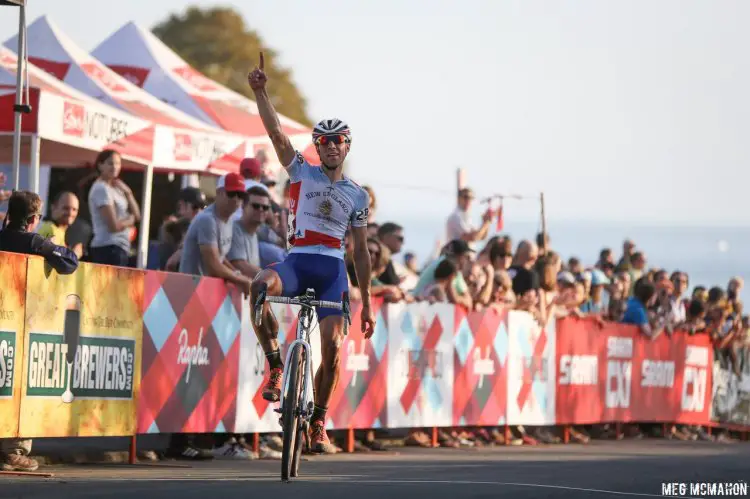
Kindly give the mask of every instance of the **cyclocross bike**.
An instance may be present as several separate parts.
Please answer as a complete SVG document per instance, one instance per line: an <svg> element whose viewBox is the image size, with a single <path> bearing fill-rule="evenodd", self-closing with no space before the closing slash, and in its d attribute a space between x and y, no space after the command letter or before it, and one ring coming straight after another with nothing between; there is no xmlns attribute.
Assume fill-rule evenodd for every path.
<svg viewBox="0 0 750 499"><path fill-rule="evenodd" d="M314 307L337 309L342 311L344 316L344 335L348 334L348 328L351 323L348 293L344 293L341 302L336 302L316 300L314 290L309 288L304 295L293 298L271 296L261 293L255 302L256 324L259 325L262 318L262 307L265 302L295 305L300 306L295 340L290 344L287 350L282 379L282 388L277 412L281 414L279 421L282 427L283 439L281 477L282 481L289 481L289 477L297 477L303 444L303 435L307 434L314 406L312 359L310 338Z"/></svg>

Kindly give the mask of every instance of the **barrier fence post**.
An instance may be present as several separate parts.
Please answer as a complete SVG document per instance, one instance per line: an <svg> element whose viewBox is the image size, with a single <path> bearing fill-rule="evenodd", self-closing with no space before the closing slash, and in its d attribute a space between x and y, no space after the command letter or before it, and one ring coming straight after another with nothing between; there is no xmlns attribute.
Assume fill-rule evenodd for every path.
<svg viewBox="0 0 750 499"><path fill-rule="evenodd" d="M433 448L438 447L438 428L433 426L432 431L432 436L431 443Z"/></svg>
<svg viewBox="0 0 750 499"><path fill-rule="evenodd" d="M621 424L622 423L618 422L615 424L615 428L616 438L618 440L621 438L622 432Z"/></svg>
<svg viewBox="0 0 750 499"><path fill-rule="evenodd" d="M136 464L136 435L132 435L130 439L129 454L129 464L133 465Z"/></svg>
<svg viewBox="0 0 750 499"><path fill-rule="evenodd" d="M253 452L258 453L259 451L259 435L256 431L256 433L253 433L252 442L252 448Z"/></svg>
<svg viewBox="0 0 750 499"><path fill-rule="evenodd" d="M568 444L570 439L570 427L571 426L567 425L565 427L564 425L563 438L563 442L566 444Z"/></svg>
<svg viewBox="0 0 750 499"><path fill-rule="evenodd" d="M504 435L505 445L510 445L510 439L511 435L510 434L510 429L508 425L504 425Z"/></svg>
<svg viewBox="0 0 750 499"><path fill-rule="evenodd" d="M346 447L346 451L349 453L353 453L354 451L354 429L350 427L347 431Z"/></svg>

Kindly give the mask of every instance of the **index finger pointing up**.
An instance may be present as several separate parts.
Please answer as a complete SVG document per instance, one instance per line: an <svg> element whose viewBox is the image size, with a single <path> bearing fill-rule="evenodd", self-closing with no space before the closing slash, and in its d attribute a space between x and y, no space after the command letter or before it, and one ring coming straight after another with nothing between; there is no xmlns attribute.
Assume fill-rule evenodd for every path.
<svg viewBox="0 0 750 499"><path fill-rule="evenodd" d="M260 55L259 68L260 70L264 70L264 55L262 51L261 50Z"/></svg>

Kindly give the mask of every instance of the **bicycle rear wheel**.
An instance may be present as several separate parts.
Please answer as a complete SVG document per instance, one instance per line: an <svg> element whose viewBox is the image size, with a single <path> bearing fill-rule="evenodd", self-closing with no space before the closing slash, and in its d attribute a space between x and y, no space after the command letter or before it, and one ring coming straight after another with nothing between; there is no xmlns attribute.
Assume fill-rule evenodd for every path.
<svg viewBox="0 0 750 499"><path fill-rule="evenodd" d="M297 438L299 419L299 395L302 377L301 361L303 349L301 345L295 345L291 354L289 364L288 388L284 399L283 416L283 439L281 475L282 481L288 481L290 476Z"/></svg>

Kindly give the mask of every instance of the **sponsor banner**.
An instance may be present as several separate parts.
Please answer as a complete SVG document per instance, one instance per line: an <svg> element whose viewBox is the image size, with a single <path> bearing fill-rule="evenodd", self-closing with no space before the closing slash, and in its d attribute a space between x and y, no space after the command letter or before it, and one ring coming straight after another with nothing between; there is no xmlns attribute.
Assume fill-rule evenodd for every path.
<svg viewBox="0 0 750 499"><path fill-rule="evenodd" d="M405 427L452 426L453 390L453 366L454 306L446 304L430 305L424 302L411 304L389 304L387 312L388 338L388 374L387 401L388 427L393 428Z"/></svg>
<svg viewBox="0 0 750 499"><path fill-rule="evenodd" d="M229 134L215 134L193 131L186 129L176 129L157 125L154 140L160 146L154 150L154 164L189 170L204 170L211 164L244 144L244 138Z"/></svg>
<svg viewBox="0 0 750 499"><path fill-rule="evenodd" d="M234 427L238 368L240 349L240 293L234 288L229 288L219 279L153 271L146 273L144 286L143 333L143 387L138 408L138 433L219 432L232 432Z"/></svg>
<svg viewBox="0 0 750 499"><path fill-rule="evenodd" d="M23 383L19 434L23 437L106 436L133 435L136 429L136 407L140 384L140 357L143 326L141 311L143 300L143 271L82 263L74 274L62 276L51 270L41 258L29 258L26 299Z"/></svg>
<svg viewBox="0 0 750 499"><path fill-rule="evenodd" d="M251 320L249 299L243 299L242 304L241 331L241 347L237 393L237 403L235 431L239 433L256 432L278 432L282 430L279 422L280 414L274 411L279 407L279 403L271 403L262 398L262 390L268 380L269 372L268 364L261 346L256 337ZM271 304L271 308L279 326L278 337L282 358L285 359L290 343L296 339L299 307L280 304ZM320 364L321 356L320 333L315 316L311 327L310 344L312 351L313 375Z"/></svg>
<svg viewBox="0 0 750 499"><path fill-rule="evenodd" d="M23 358L23 336L25 315L27 256L13 253L0 253L0 308L0 438L14 437L18 435L18 427L21 393L21 382Z"/></svg>
<svg viewBox="0 0 750 499"><path fill-rule="evenodd" d="M541 327L530 314L518 311L509 311L508 316L507 406L507 424L516 425L555 425L555 345L556 341L555 320L550 321L546 327Z"/></svg>
<svg viewBox="0 0 750 499"><path fill-rule="evenodd" d="M388 364L387 360L388 340L387 320L384 315L387 309L381 299L373 299L371 304L376 323L374 334L368 341L361 332L361 302L352 302L352 324L342 346L339 382L330 402L327 414L329 426L336 429L350 428L363 429L384 427L387 416L387 396Z"/></svg>
<svg viewBox="0 0 750 499"><path fill-rule="evenodd" d="M744 425L750 425L750 350L746 347L736 352L736 358L740 366L736 368L727 352L715 351L713 359L713 382L711 419L716 422Z"/></svg>
<svg viewBox="0 0 750 499"><path fill-rule="evenodd" d="M708 418L709 396L707 388L711 382L709 363L711 349L706 335L692 336L677 332L671 336L663 334L654 341L644 337L635 326L612 323L600 325L596 321L567 318L557 322L557 424L584 424L613 421L658 421L694 424L704 423Z"/></svg>
<svg viewBox="0 0 750 499"><path fill-rule="evenodd" d="M499 313L493 309L466 314L463 308L456 307L455 315L456 325L454 340L453 426L493 426L505 424L507 403L507 376L506 369L508 357L508 311Z"/></svg>

